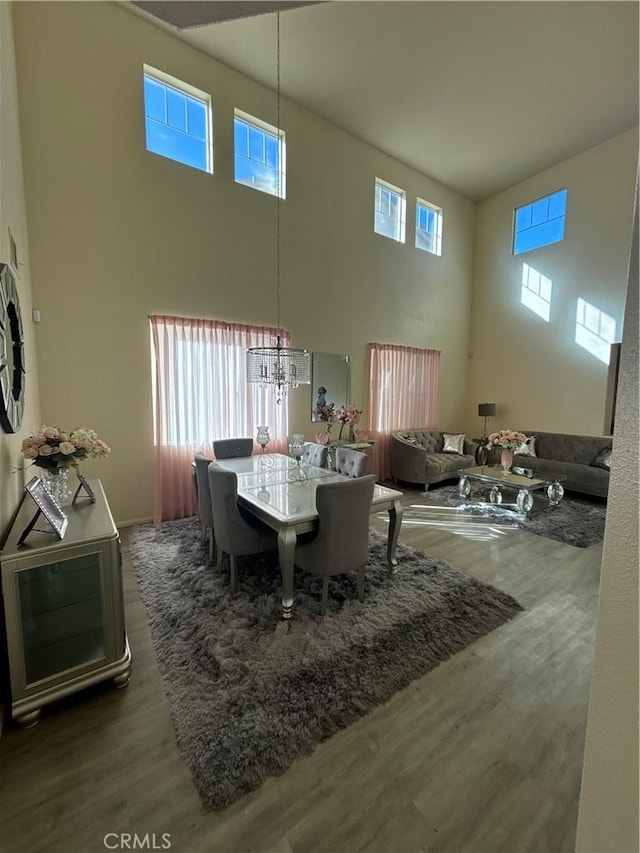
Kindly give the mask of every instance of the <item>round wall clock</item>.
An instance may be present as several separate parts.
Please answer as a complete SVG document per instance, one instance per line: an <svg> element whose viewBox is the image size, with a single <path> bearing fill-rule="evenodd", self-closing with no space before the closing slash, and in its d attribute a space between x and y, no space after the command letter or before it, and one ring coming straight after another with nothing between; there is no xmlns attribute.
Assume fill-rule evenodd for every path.
<svg viewBox="0 0 640 853"><path fill-rule="evenodd" d="M15 433L21 425L24 410L25 376L23 334L23 327L20 306L14 276L7 264L0 264L0 424L6 433Z"/></svg>

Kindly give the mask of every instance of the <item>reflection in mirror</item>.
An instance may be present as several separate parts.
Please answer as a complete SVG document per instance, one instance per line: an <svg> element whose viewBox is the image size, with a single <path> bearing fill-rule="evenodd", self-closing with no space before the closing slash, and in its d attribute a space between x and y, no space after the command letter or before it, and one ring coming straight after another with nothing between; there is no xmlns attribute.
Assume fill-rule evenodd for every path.
<svg viewBox="0 0 640 853"><path fill-rule="evenodd" d="M311 418L313 422L328 421L328 414L332 408L332 403L335 409L348 404L350 392L350 356L325 353L313 353L312 360L312 414Z"/></svg>

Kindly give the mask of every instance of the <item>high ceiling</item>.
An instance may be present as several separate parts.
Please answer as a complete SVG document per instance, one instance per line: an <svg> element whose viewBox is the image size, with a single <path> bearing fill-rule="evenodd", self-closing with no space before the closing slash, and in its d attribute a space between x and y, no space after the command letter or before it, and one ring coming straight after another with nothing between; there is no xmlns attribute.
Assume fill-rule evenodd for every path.
<svg viewBox="0 0 640 853"><path fill-rule="evenodd" d="M638 124L639 42L638 2L581 1L511 2L404 0L340 0L291 8L292 4L263 4L290 6L281 17L281 92L288 97L363 140L472 199L483 199ZM275 88L275 14L271 12L182 30L170 27L175 35L261 83ZM200 7L200 19L216 21L234 6L265 12L260 3L183 3ZM165 2L149 4L166 9L184 4Z"/></svg>

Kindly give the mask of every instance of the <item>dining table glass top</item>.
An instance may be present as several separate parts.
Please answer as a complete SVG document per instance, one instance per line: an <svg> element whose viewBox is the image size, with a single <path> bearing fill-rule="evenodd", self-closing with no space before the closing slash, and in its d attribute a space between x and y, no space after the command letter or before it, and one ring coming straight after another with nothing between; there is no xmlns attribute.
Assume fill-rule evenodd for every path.
<svg viewBox="0 0 640 853"><path fill-rule="evenodd" d="M248 507L252 506L280 522L287 525L317 518L315 494L318 483L344 481L344 476L332 470L309 465L301 465L293 458L284 454L274 453L244 457L216 460L221 468L236 472L238 496ZM384 506L401 497L402 493L397 490L375 484L372 502L372 509L380 505Z"/></svg>
<svg viewBox="0 0 640 853"><path fill-rule="evenodd" d="M328 475L294 482L283 482L246 486L242 486L238 482L238 494L248 504L256 507L285 523L294 523L317 518L316 499L316 490L319 484L343 481L345 476L328 471ZM381 504L385 504L400 497L402 493L387 487L375 485L372 503L372 509Z"/></svg>
<svg viewBox="0 0 640 853"><path fill-rule="evenodd" d="M268 470L286 470L292 468L298 467L297 461L293 458L285 454L277 453L266 453L250 456L215 460L220 467L226 470L233 471L238 475L250 473L262 472Z"/></svg>

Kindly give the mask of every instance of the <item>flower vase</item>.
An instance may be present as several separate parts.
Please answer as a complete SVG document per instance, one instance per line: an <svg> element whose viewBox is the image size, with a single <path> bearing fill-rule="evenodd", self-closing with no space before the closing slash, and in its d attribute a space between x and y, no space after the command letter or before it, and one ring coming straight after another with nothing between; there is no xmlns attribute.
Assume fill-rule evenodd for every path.
<svg viewBox="0 0 640 853"><path fill-rule="evenodd" d="M509 473L510 470L513 464L513 458L514 454L513 450L507 448L503 448L501 452L501 464L504 474Z"/></svg>
<svg viewBox="0 0 640 853"><path fill-rule="evenodd" d="M45 489L60 508L70 503L71 498L71 489L69 483L69 473L68 468L56 468L54 469L44 469L40 475Z"/></svg>
<svg viewBox="0 0 640 853"><path fill-rule="evenodd" d="M341 423L338 437L338 441L341 441L344 427L344 423Z"/></svg>
<svg viewBox="0 0 640 853"><path fill-rule="evenodd" d="M353 425L349 425L349 440L350 442L354 442L356 441L356 437L354 427Z"/></svg>

